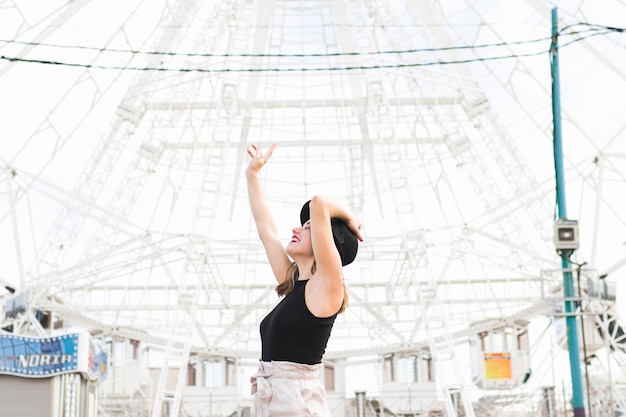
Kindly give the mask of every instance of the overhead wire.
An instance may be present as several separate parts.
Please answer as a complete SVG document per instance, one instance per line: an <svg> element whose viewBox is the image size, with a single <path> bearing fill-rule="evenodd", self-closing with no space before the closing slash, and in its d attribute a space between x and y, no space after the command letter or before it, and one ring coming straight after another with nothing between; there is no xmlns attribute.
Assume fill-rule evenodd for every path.
<svg viewBox="0 0 626 417"><path fill-rule="evenodd" d="M516 54L497 55L456 60L437 60L421 62L381 65L331 66L305 68L301 67L285 68L280 67L258 68L222 68L218 69L202 68L135 67L131 66L89 64L76 62L67 62L43 59L34 59L12 56L0 55L0 59L11 62L18 62L109 70L176 72L224 73L231 72L294 72L341 71L420 67L443 65L465 64L475 62L488 61L538 56L550 52L548 48L540 51ZM520 41L485 44L399 50L387 50L363 52L335 52L331 53L289 54L211 53L186 53L166 51L146 51L129 49L103 48L75 45L63 45L0 39L0 43L55 48L87 50L111 53L121 53L137 55L157 55L177 57L206 57L218 58L241 57L270 58L286 57L293 58L306 58L383 55L388 54L401 55L423 53L442 52L454 50L470 50L527 45L550 41L551 37L546 37ZM577 36L570 41L561 44L561 48L589 38L614 32L623 33L625 29L616 27L579 22L565 27L559 31L559 36ZM587 27L585 30L570 31L579 26Z"/></svg>
<svg viewBox="0 0 626 417"><path fill-rule="evenodd" d="M379 54L397 54L427 52L435 52L452 50L473 49L527 44L548 41L550 37L541 38L522 41L504 42L489 44L483 44L463 46L457 46L433 48L427 48L400 50L389 50L365 52L349 52L315 53L300 54L292 53L288 54L278 53L274 54L230 53L191 53L151 51L83 46L85 45L69 45L53 44L0 39L0 42L7 44L16 44L26 46L36 46L66 49L71 49L88 50L101 52L124 53L129 53L139 55L156 55L186 57L291 57L295 58L310 57L325 57L348 56L355 56Z"/></svg>
<svg viewBox="0 0 626 417"><path fill-rule="evenodd" d="M397 54L427 52L435 52L452 50L473 49L529 44L547 41L551 39L547 36L541 38L519 41L445 47L412 49L402 50L389 50L366 52L340 52L330 53L284 54L280 53L276 54L228 53L186 53L176 52L154 51L100 47L94 47L82 45L68 45L0 39L0 43L21 45L26 46L37 46L54 48L88 50L102 52L141 54L150 55L176 56L187 57L292 57L296 58L305 57L319 57L352 56L380 54ZM620 28L595 24L579 23L569 25L560 30L560 35L573 35L585 32L572 32L566 33L565 31L578 26L585 26L590 28L586 30L603 30L602 34L608 33L612 31L619 32L623 32L625 28Z"/></svg>

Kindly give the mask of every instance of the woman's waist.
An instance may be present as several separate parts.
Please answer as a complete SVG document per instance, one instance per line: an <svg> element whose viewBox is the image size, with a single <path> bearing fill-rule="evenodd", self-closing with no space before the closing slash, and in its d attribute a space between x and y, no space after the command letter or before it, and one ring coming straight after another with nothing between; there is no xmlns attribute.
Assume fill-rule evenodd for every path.
<svg viewBox="0 0 626 417"><path fill-rule="evenodd" d="M263 376L266 378L270 377L275 378L302 379L315 379L319 378L319 374L322 364L320 363L311 365L288 361L260 361L258 374Z"/></svg>

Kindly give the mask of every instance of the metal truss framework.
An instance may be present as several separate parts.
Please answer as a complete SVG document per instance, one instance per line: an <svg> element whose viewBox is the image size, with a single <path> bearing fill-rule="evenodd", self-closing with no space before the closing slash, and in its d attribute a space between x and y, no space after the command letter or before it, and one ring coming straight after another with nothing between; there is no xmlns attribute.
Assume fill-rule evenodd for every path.
<svg viewBox="0 0 626 417"><path fill-rule="evenodd" d="M559 293L559 276L541 276L559 263L551 242L554 211L552 182L535 171L518 136L512 136L474 74L476 64L437 66L422 64L467 59L466 52L446 49L462 38L441 4L424 0L408 2L366 1L180 1L162 2L163 11L147 36L141 39L130 29L135 22L130 15L104 44L112 50L150 50L151 54L122 54L114 59L105 51L76 57L90 66L137 66L132 79L123 71L82 68L66 69L75 79L74 85L34 130L27 144L5 161L0 184L8 197L2 223L12 224L20 292L27 292L33 311L48 311L104 336L142 340L185 362L191 354L255 359L259 353L258 323L276 301L271 275L249 213L243 174L248 144L279 145L262 178L266 195L287 241L301 204L317 192L334 198L362 217L366 235L356 262L344 270L351 301L348 311L338 319L326 354L330 360L395 352L446 349L476 333L553 312L544 291ZM42 195L56 217L46 225L47 235L33 238L34 253L24 256L22 230L18 230L24 207L38 203ZM91 2L78 0L49 13L46 29L24 26L16 36L41 42L52 37L55 27L79 17ZM129 87L119 97L106 131L99 136L83 129L120 77ZM550 90L522 59L517 61L510 80L497 80L512 98L521 95L512 77L521 74L537 89ZM549 143L548 115L526 111L539 143ZM48 162L30 171L27 156L42 140L55 143L45 149ZM76 94L87 104L68 128L61 116ZM54 162L82 148L79 167L62 167ZM74 181L67 189L47 177L65 168ZM28 315L2 326L28 327L37 321ZM14 51L17 57L31 58L38 48L28 45ZM610 156L602 155L611 174L623 178ZM0 68L0 75L13 72L22 64L11 62ZM613 203L598 193L595 206L611 208ZM597 312L615 317L611 305L601 304ZM106 82L101 77L105 71L116 74ZM602 53L585 44L598 59Z"/></svg>

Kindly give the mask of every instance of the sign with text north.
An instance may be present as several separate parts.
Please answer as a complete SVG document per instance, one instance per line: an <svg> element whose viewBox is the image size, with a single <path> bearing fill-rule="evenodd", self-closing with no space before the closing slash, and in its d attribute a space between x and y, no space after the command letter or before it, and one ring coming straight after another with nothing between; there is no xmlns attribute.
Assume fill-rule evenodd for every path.
<svg viewBox="0 0 626 417"><path fill-rule="evenodd" d="M78 372L78 356L79 334L70 334L52 337L28 337L16 335L4 335L0 336L0 373L33 377L47 377L63 373Z"/></svg>
<svg viewBox="0 0 626 417"><path fill-rule="evenodd" d="M35 378L49 377L60 374L86 371L86 365L82 366L82 362L87 363L87 359L82 358L89 353L87 352L83 355L81 347L85 342L89 342L88 335L74 334L68 334L46 337L32 337L9 334L0 334L0 374L7 374Z"/></svg>

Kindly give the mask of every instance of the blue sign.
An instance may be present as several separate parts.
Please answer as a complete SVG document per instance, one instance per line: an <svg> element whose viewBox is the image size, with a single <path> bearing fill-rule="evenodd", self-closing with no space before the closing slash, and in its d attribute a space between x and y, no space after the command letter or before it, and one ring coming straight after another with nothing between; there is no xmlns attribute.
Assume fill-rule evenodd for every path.
<svg viewBox="0 0 626 417"><path fill-rule="evenodd" d="M79 334L70 334L52 337L29 337L14 335L0 334L0 374L7 374L31 377L48 377L60 374L78 371Z"/></svg>

